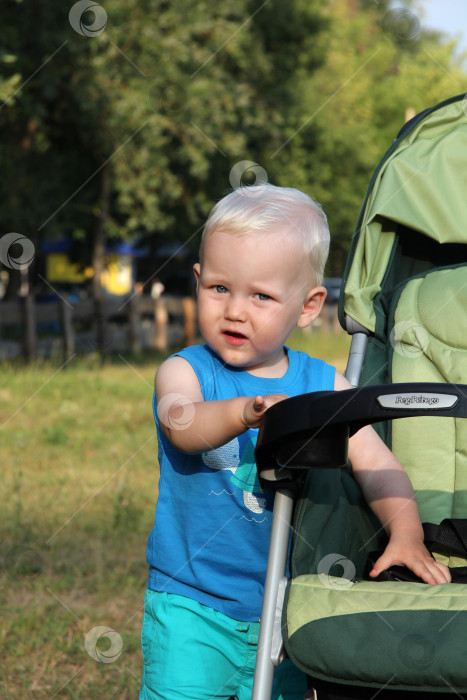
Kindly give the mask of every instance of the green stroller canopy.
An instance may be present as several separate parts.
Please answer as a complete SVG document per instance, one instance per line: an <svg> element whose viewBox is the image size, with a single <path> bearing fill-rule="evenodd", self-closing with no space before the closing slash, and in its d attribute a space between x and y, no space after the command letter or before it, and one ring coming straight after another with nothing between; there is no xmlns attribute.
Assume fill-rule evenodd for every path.
<svg viewBox="0 0 467 700"><path fill-rule="evenodd" d="M458 96L422 113L404 128L381 162L372 179L358 220L344 277L344 306L340 308L340 321L345 328L344 313L372 332L377 331L377 312L378 296L384 287L396 239L417 233L417 250L413 254L423 262L424 254L423 247L431 245L427 238L440 244L467 244L467 238L467 96ZM419 271L423 269L422 262Z"/></svg>

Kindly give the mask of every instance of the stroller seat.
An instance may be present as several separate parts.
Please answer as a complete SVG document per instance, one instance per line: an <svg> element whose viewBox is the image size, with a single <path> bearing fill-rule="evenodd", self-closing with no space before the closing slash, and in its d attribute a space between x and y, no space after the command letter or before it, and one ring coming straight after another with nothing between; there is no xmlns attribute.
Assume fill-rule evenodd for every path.
<svg viewBox="0 0 467 700"><path fill-rule="evenodd" d="M365 503L349 470L314 470L308 474L305 487L297 504L294 526L296 533L292 562L292 580L287 591L283 622L286 651L296 665L317 679L346 684L390 689L397 700L397 690L431 693L467 693L467 678L465 633L467 622L467 584L426 585L421 583L365 580L367 554L384 546L384 534ZM400 382L434 382L458 384L467 377L467 268L465 264L433 271L415 277L395 293L389 313L392 343L384 348L395 386ZM385 436L399 460L404 464L413 484L422 522L440 523L446 518L467 518L467 422L464 418L431 415L399 419L386 426ZM466 558L435 553L436 558L451 567L467 566ZM406 402L417 402L417 396L409 397Z"/></svg>
<svg viewBox="0 0 467 700"><path fill-rule="evenodd" d="M444 268L410 280L400 294L394 314L394 350L392 360L392 377L394 382L417 381L439 382L459 384L467 380L467 265L463 264L452 269ZM449 418L438 420L431 417L395 421L392 426L392 448L408 472L417 495L421 521L440 522L445 518L467 518L467 422L461 419ZM454 560L450 562L442 560L450 566L462 565Z"/></svg>

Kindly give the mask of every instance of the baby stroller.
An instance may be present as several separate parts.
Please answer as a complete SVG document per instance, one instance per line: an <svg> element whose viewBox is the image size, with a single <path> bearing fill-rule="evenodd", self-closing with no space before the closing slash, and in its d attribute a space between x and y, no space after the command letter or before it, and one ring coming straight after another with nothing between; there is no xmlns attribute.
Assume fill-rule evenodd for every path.
<svg viewBox="0 0 467 700"><path fill-rule="evenodd" d="M425 111L406 124L376 169L361 210L348 259L339 306L339 322L353 337L346 374L355 390L302 395L277 404L268 411L258 437L256 456L262 486L276 489L273 528L266 581L253 700L269 700L273 669L285 653L311 678L312 698L391 698L398 700L408 697L449 698L467 696L467 420L467 341L467 99L462 94ZM384 547L384 531L368 509L347 463L347 438L363 425L372 423L406 468L415 489L426 542L436 558L450 566L455 583L431 586L413 580L402 567L394 567L380 581L368 580L369 561ZM284 578L292 521L293 535L290 581Z"/></svg>

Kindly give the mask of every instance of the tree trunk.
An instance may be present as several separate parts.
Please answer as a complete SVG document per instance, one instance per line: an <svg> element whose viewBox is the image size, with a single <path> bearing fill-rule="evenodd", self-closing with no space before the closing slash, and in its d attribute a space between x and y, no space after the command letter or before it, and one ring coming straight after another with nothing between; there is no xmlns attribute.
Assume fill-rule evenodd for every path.
<svg viewBox="0 0 467 700"><path fill-rule="evenodd" d="M105 318L104 295L102 284L102 274L104 270L105 260L105 253L107 237L105 224L109 214L111 190L112 181L110 164L106 164L101 173L101 184L100 211L95 233L92 259L93 275L94 322L95 329L96 349L99 353L104 354L106 347L106 327Z"/></svg>
<svg viewBox="0 0 467 700"><path fill-rule="evenodd" d="M7 272L8 276L8 280L4 297L5 301L12 301L17 299L19 295L21 286L21 274L19 270L8 269Z"/></svg>

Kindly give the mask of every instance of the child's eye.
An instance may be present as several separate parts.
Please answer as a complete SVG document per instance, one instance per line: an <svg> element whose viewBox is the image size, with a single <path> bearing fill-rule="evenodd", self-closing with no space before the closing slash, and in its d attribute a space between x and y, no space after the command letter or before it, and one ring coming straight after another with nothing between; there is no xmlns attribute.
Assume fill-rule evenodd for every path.
<svg viewBox="0 0 467 700"><path fill-rule="evenodd" d="M217 285L213 288L215 288L215 291L221 294L223 294L227 292L227 288L225 286L221 285Z"/></svg>
<svg viewBox="0 0 467 700"><path fill-rule="evenodd" d="M269 295L261 293L257 293L257 295L256 295L259 300L264 301L269 300L271 297Z"/></svg>

